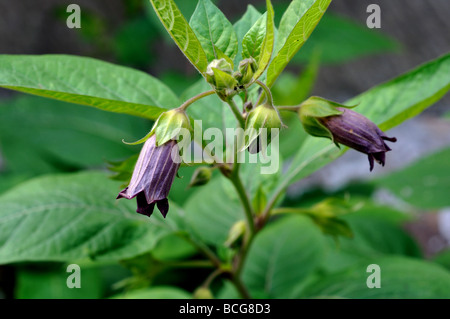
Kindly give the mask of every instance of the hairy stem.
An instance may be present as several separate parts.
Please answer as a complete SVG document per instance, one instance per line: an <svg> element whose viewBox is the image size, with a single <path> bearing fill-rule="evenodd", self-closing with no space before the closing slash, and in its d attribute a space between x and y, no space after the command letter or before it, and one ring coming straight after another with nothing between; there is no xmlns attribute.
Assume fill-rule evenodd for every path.
<svg viewBox="0 0 450 319"><path fill-rule="evenodd" d="M271 91L269 87L259 80L256 80L255 83L262 87L265 93L265 95L267 98L268 103L272 106L273 106L273 99ZM258 104L262 103L262 100L264 95L262 94L258 102Z"/></svg>
<svg viewBox="0 0 450 319"><path fill-rule="evenodd" d="M231 97L230 99L228 99L227 103L230 107L237 120L239 123L240 127L245 128L245 120L243 116L235 103Z"/></svg>
<svg viewBox="0 0 450 319"><path fill-rule="evenodd" d="M210 95L215 94L215 92L214 90L210 90L199 94L189 99L182 104L179 108L180 109L184 111L193 103L200 99Z"/></svg>

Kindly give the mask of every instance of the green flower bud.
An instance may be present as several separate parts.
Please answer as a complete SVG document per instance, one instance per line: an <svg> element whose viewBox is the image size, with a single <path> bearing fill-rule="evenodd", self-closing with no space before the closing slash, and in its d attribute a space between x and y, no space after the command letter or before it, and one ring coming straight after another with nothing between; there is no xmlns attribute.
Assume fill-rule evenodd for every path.
<svg viewBox="0 0 450 319"><path fill-rule="evenodd" d="M194 173L192 177L190 182L189 187L200 186L207 184L210 180L212 176L212 169L208 167L199 167Z"/></svg>
<svg viewBox="0 0 450 319"><path fill-rule="evenodd" d="M344 107L337 103L323 99L319 97L310 97L309 99L302 103L298 113L302 124L304 128L307 133L313 136L320 137L325 137L333 139L332 133L321 123L320 118L323 118L336 115L341 115L343 112L338 109L338 107Z"/></svg>
<svg viewBox="0 0 450 319"><path fill-rule="evenodd" d="M243 237L245 233L246 229L246 225L245 221L241 220L241 221L236 222L231 228L229 232L228 237L225 243L225 246L229 247L233 245L236 241Z"/></svg>
<svg viewBox="0 0 450 319"><path fill-rule="evenodd" d="M156 138L156 146L162 145L170 140L175 140L181 129L183 128L191 131L190 121L187 115L184 110L178 109L173 109L163 113L160 116L157 120L150 134L155 134Z"/></svg>
<svg viewBox="0 0 450 319"><path fill-rule="evenodd" d="M245 85L250 83L254 80L253 79L254 74L258 68L255 59L251 57L252 58L245 59L243 60L239 63L238 72L236 72L235 77L239 83L241 85Z"/></svg>
<svg viewBox="0 0 450 319"><path fill-rule="evenodd" d="M245 143L242 149L249 148L250 153L257 153L261 149L260 144L259 138L261 134L263 129L267 129L267 142L265 146L269 145L272 138L278 134L278 131L283 125L277 110L272 106L268 104L261 104L255 108L250 111L248 115L246 120L245 131ZM278 129L274 132L272 132L272 129Z"/></svg>
<svg viewBox="0 0 450 319"><path fill-rule="evenodd" d="M214 298L210 289L204 287L200 287L196 289L193 294L194 299L214 299Z"/></svg>
<svg viewBox="0 0 450 319"><path fill-rule="evenodd" d="M233 72L232 65L224 58L219 59L215 59L209 64L205 73L206 79L213 87L216 91L216 92L223 101L230 97L234 96L237 92L238 84L237 80L233 77L232 72Z"/></svg>
<svg viewBox="0 0 450 319"><path fill-rule="evenodd" d="M231 64L224 58L219 58L221 59L216 59L211 62L207 67L205 74L207 80L211 85L216 86L215 76L213 68L214 69L220 70L231 75L233 71L233 68Z"/></svg>

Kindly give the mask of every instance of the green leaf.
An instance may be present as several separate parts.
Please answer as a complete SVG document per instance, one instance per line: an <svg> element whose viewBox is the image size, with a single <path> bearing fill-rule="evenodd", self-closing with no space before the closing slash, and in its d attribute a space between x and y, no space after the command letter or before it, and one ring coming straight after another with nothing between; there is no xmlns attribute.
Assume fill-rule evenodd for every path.
<svg viewBox="0 0 450 319"><path fill-rule="evenodd" d="M253 294L263 295L266 298L289 298L297 284L303 280L319 265L323 258L325 249L323 236L310 220L302 216L289 216L273 223L264 228L257 236L249 251L248 258L245 263L243 273L243 280Z"/></svg>
<svg viewBox="0 0 450 319"><path fill-rule="evenodd" d="M235 23L233 27L236 33L238 41L238 52L234 60L236 66L242 59L242 40L246 34L262 15L259 11L255 9L252 5L248 5L247 9L244 15Z"/></svg>
<svg viewBox="0 0 450 319"><path fill-rule="evenodd" d="M133 290L111 297L114 299L192 299L191 295L187 292L181 289L175 287L169 286L157 286L153 287L145 288L143 289Z"/></svg>
<svg viewBox="0 0 450 319"><path fill-rule="evenodd" d="M272 57L274 47L275 37L274 12L272 5L270 0L266 0L267 11L267 15L265 35L264 40L261 47L261 51L259 59L257 59L258 67L257 71L255 73L254 78L257 79L264 73Z"/></svg>
<svg viewBox="0 0 450 319"><path fill-rule="evenodd" d="M234 193L229 181L223 178L217 178L210 181L208 186L200 188L193 194L185 204L184 208L187 213L186 218L189 226L195 234L209 244L222 245L227 239L230 228L238 221L244 217L244 213L237 197Z"/></svg>
<svg viewBox="0 0 450 319"><path fill-rule="evenodd" d="M316 28L314 32L303 47L293 58L290 63L295 64L306 64L315 53L319 51L321 58L321 63L328 64L342 63L354 59L375 54L398 51L400 46L398 42L383 34L375 29L370 29L364 24L356 23L349 19L338 16L330 13L326 13Z"/></svg>
<svg viewBox="0 0 450 319"><path fill-rule="evenodd" d="M192 16L189 23L197 36L206 54L208 62L218 58L215 47L219 48L222 52L233 60L238 50L238 44L237 37L232 25L222 12L209 0L199 0L197 7Z"/></svg>
<svg viewBox="0 0 450 319"><path fill-rule="evenodd" d="M396 298L407 299L450 298L450 273L439 266L425 261L417 260L404 257L384 257L375 259L354 266L336 274L320 277L309 285L298 297L301 298L355 298L359 299ZM369 264L376 264L380 266L381 280L381 288L368 288L366 282L372 272L366 272L367 268Z"/></svg>
<svg viewBox="0 0 450 319"><path fill-rule="evenodd" d="M179 106L179 100L169 88L157 79L143 72L97 60L91 58L63 55L44 55L40 56L22 55L0 55L0 87L6 88L58 100L95 107L107 111L133 115L151 119L156 119L165 109Z"/></svg>
<svg viewBox="0 0 450 319"><path fill-rule="evenodd" d="M270 64L267 74L267 84L270 88L289 62L303 45L309 37L330 4L331 0L293 0L284 15L280 23L277 46L277 54Z"/></svg>
<svg viewBox="0 0 450 319"><path fill-rule="evenodd" d="M202 47L201 43L195 34L173 0L150 0L151 3L160 20L176 44L198 71L203 74L206 70L208 62L205 52Z"/></svg>
<svg viewBox="0 0 450 319"><path fill-rule="evenodd" d="M94 108L83 107L54 100L50 100L38 97L21 96L13 100L9 100L0 104L0 140L3 156L6 161L6 168L14 172L36 174L54 171L68 170L81 167L104 166L104 159L120 159L131 155L140 149L125 145L121 139L132 140L144 134L150 129L149 121L135 117L103 112Z"/></svg>
<svg viewBox="0 0 450 319"><path fill-rule="evenodd" d="M66 271L67 267L45 267L37 265L25 268L21 267L17 269L17 285L15 293L15 298L20 299L98 299L102 297L102 280L98 268L81 268L81 288L68 288L66 282L71 273Z"/></svg>
<svg viewBox="0 0 450 319"><path fill-rule="evenodd" d="M262 46L265 38L266 30L267 16L267 12L260 17L245 35L242 41L242 55L243 59L252 57L258 62L260 59Z"/></svg>
<svg viewBox="0 0 450 319"><path fill-rule="evenodd" d="M448 172L448 167L450 160L450 149L445 149L424 158L399 171L394 172L388 175L374 181L377 186L389 189L397 196L410 204L423 209L437 209L450 206L449 190L450 188L450 175Z"/></svg>
<svg viewBox="0 0 450 319"><path fill-rule="evenodd" d="M355 111L367 117L382 129L387 130L418 114L441 98L450 89L450 80L448 76L450 72L450 54L429 62L413 70L390 81L377 86L343 104L350 105L358 104ZM293 182L309 175L344 153L345 150L339 151L328 139L308 137L304 141L301 147L293 159L291 165L286 172L278 188L282 189Z"/></svg>
<svg viewBox="0 0 450 319"><path fill-rule="evenodd" d="M102 173L87 172L75 174L47 176L31 180L16 187L0 197L0 264L27 261L64 261L91 258L101 260L117 260L132 257L151 250L162 237L178 229L180 210L172 204L167 219L163 219L156 209L151 218L135 213L136 204L134 200L125 200L115 201L119 188L117 183L110 180Z"/></svg>
<svg viewBox="0 0 450 319"><path fill-rule="evenodd" d="M254 76L255 79L259 78L265 70L270 61L272 54L274 43L274 12L270 0L267 0L267 12L259 18L249 31L247 32L242 41L242 48L243 46L242 54L243 58L248 58L253 57L256 61L258 65L258 68Z"/></svg>
<svg viewBox="0 0 450 319"><path fill-rule="evenodd" d="M396 216L397 221L391 217L399 214L404 215L387 207L375 206L366 204L357 212L342 216L342 220L348 224L353 233L353 239L340 238L338 243L330 240L328 243L329 248L321 270L333 273L351 266L359 262L376 259L386 255L400 255L412 257L422 258L422 254L416 242L402 229L401 223Z"/></svg>

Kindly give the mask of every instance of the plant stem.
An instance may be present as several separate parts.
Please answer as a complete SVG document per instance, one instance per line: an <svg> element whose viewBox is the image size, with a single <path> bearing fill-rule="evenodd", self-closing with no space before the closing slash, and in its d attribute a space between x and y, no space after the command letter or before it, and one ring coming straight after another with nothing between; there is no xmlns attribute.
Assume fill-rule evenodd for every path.
<svg viewBox="0 0 450 319"><path fill-rule="evenodd" d="M245 120L232 98L228 99L227 103L230 107L237 120L239 123L240 127L245 128Z"/></svg>
<svg viewBox="0 0 450 319"><path fill-rule="evenodd" d="M269 87L259 80L256 80L255 83L262 87L264 91L266 96L267 96L268 103L272 106L273 106L273 99L272 94L269 88ZM262 96L261 94L260 100L259 98L258 104L262 103L263 94Z"/></svg>
<svg viewBox="0 0 450 319"><path fill-rule="evenodd" d="M215 94L215 92L214 90L210 90L199 94L189 99L182 104L179 108L180 109L184 111L193 103L200 99L210 95Z"/></svg>
<svg viewBox="0 0 450 319"><path fill-rule="evenodd" d="M209 275L205 281L201 286L205 288L209 288L209 287L214 280L214 279L226 271L222 270L224 269L218 268Z"/></svg>
<svg viewBox="0 0 450 319"><path fill-rule="evenodd" d="M196 240L190 236L184 236L184 238L188 241L207 257L216 268L221 268L222 264L219 258L215 255L213 251L209 250L211 249L203 243Z"/></svg>
<svg viewBox="0 0 450 319"><path fill-rule="evenodd" d="M251 299L251 295L249 293L247 289L238 276L234 276L232 281L235 286L239 292L243 299Z"/></svg>
<svg viewBox="0 0 450 319"><path fill-rule="evenodd" d="M294 106L277 106L277 109L281 111L285 111L298 112L300 108L300 106L298 105Z"/></svg>
<svg viewBox="0 0 450 319"><path fill-rule="evenodd" d="M232 173L229 178L236 190L243 206L244 206L244 211L246 216L249 235L253 236L255 229L253 216L254 216L252 207L249 199L245 189L239 176L239 163L234 163L234 168Z"/></svg>
<svg viewBox="0 0 450 319"><path fill-rule="evenodd" d="M164 264L165 266L177 268L208 268L215 267L215 265L209 260L188 260L190 261L166 262Z"/></svg>

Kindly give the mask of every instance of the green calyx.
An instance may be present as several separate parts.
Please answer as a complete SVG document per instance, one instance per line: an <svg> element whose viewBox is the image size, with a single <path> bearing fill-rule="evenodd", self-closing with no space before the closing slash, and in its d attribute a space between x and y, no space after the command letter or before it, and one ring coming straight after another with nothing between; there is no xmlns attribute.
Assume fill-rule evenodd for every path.
<svg viewBox="0 0 450 319"><path fill-rule="evenodd" d="M205 75L207 82L211 84L219 96L222 100L226 100L233 96L237 93L238 82L232 75L233 71L233 67L231 63L224 58L220 58L212 61L208 66Z"/></svg>
<svg viewBox="0 0 450 319"><path fill-rule="evenodd" d="M301 104L298 112L300 120L306 132L312 136L329 138L333 140L332 134L320 121L321 117L322 118L339 115L344 113L338 109L339 107L344 108L351 108L355 106L347 106L315 96L308 99Z"/></svg>
<svg viewBox="0 0 450 319"><path fill-rule="evenodd" d="M207 184L210 180L212 176L212 168L208 167L198 167L200 168L196 169L192 176L191 180L189 184L189 187L201 186Z"/></svg>
<svg viewBox="0 0 450 319"><path fill-rule="evenodd" d="M254 75L258 68L257 62L256 62L254 58L251 57L243 60L239 63L238 72L235 73L234 76L239 83L239 84L244 86L252 83L254 79Z"/></svg>
<svg viewBox="0 0 450 319"><path fill-rule="evenodd" d="M246 121L245 130L245 140L243 149L249 147L261 134L263 129L267 129L267 145L270 144L271 138L276 135L283 125L277 110L269 104L262 104L251 110L247 117ZM272 132L272 129L277 129L277 132Z"/></svg>
<svg viewBox="0 0 450 319"><path fill-rule="evenodd" d="M148 137L155 133L156 139L156 147L164 144L170 140L176 140L178 135L182 129L187 129L185 130L192 131L189 119L187 115L184 110L178 109L173 109L163 113L160 116L157 120Z"/></svg>

